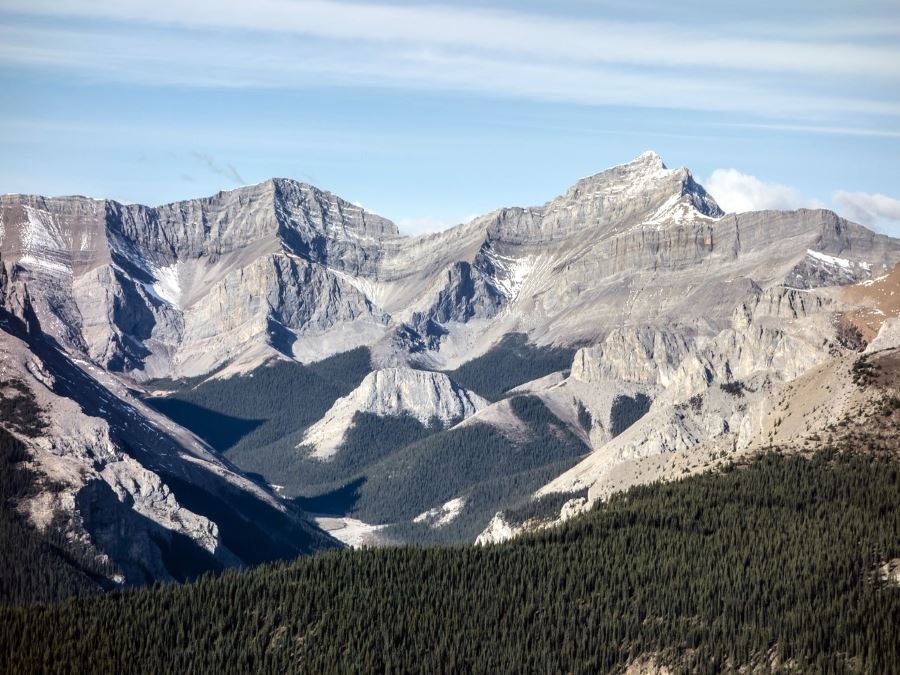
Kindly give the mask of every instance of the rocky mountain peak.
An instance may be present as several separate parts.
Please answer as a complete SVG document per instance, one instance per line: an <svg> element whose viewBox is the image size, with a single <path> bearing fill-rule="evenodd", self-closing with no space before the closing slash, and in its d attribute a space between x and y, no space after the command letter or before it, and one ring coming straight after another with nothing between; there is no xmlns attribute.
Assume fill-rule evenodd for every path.
<svg viewBox="0 0 900 675"><path fill-rule="evenodd" d="M595 200L599 199L609 204L627 201L662 201L686 199L701 215L717 218L725 214L715 201L695 179L688 168L669 169L655 151L650 150L643 153L632 161L612 167L578 181L560 199L564 201Z"/></svg>
<svg viewBox="0 0 900 675"><path fill-rule="evenodd" d="M337 229L375 238L394 237L399 236L399 229L392 221L366 210L360 205L346 201L332 193L302 182L285 178L273 178L262 185L271 185L275 202L276 208L289 215L301 215L308 219L319 220L324 226L334 225Z"/></svg>
<svg viewBox="0 0 900 675"><path fill-rule="evenodd" d="M523 236L521 223L512 238L517 241L564 239L582 235L587 227L600 235L617 233L631 227L649 227L659 228L721 217L724 213L712 198L686 168L668 169L658 154L649 150L630 162L615 166L579 180L562 195L549 202L540 209L539 228Z"/></svg>

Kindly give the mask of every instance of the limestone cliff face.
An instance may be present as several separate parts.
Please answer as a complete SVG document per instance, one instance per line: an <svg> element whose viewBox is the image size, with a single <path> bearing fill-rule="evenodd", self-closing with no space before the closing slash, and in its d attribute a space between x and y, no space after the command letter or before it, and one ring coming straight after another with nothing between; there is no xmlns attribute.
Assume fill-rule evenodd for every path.
<svg viewBox="0 0 900 675"><path fill-rule="evenodd" d="M613 328L601 344L581 349L575 355L571 373L572 377L587 382L617 381L656 386L666 386L686 357L696 347L690 329L678 330L677 326L662 328L650 326Z"/></svg>
<svg viewBox="0 0 900 675"><path fill-rule="evenodd" d="M383 416L410 415L426 426L437 423L445 427L463 420L489 405L487 400L478 395L459 386L442 373L424 371L407 368L389 368L370 373L353 392L337 401L321 420L312 426L305 435L302 445L312 446L315 458L326 459L338 451L347 430L351 427L355 413L367 413Z"/></svg>
<svg viewBox="0 0 900 675"><path fill-rule="evenodd" d="M37 476L36 488L16 505L38 530L54 529L102 559L111 561L122 573L110 582L134 584L183 578L184 569L200 570L243 565L274 557L290 557L334 544L276 497L240 474L185 430L178 428L142 404L112 378L95 368L87 370L70 360L38 331L27 332L24 322L5 309L0 312L0 398L28 397L39 410L44 424L37 430L25 428L17 422L15 407L5 413L2 427L23 441L30 456L29 467ZM259 544L268 545L269 550L251 551L239 544L247 533Z"/></svg>
<svg viewBox="0 0 900 675"><path fill-rule="evenodd" d="M566 193L538 207L502 209L436 235L401 237L392 222L306 184L279 178L209 197L152 208L77 197L50 198L16 195L0 196L0 251L14 279L27 285L44 331L104 368L138 379L201 374L248 356L325 354L359 344L416 345L435 364L456 362L486 348L502 333L520 330L539 343L601 343L621 327L678 323L690 327L686 335L712 335L729 326L734 308L754 298L760 290L783 285L805 288L864 280L900 260L900 243L822 211L770 212L725 215L686 169L669 170L653 152L576 182ZM409 355L392 347L383 354L383 363L402 363ZM305 348L310 339L318 340L316 351Z"/></svg>
<svg viewBox="0 0 900 675"><path fill-rule="evenodd" d="M749 299L734 309L730 325L713 335L681 330L675 325L662 328L649 326L613 331L602 344L577 352L570 379L582 384L568 387L578 393L595 420L608 419L612 397L603 393L640 391L654 399L648 413L618 437L592 430L595 453L542 489L543 493L591 487L591 500L599 497L611 488L613 475L623 466L651 457L678 454L684 457L715 448L716 453L731 453L748 447L759 435L775 399L786 384L844 352L837 340L835 319L839 306L826 290L816 292L774 286L765 290L758 288Z"/></svg>
<svg viewBox="0 0 900 675"><path fill-rule="evenodd" d="M0 253L14 268L13 275L28 284L45 331L68 347L82 353L106 369L132 374L137 378L204 373L238 356L251 343L269 344L276 351L288 352L298 333L322 331L361 318L379 326L386 321L384 313L370 303L355 279L373 273L382 252L379 240L398 236L394 224L311 186L277 178L262 184L199 199L152 208L77 197L56 198L10 195L0 198Z"/></svg>

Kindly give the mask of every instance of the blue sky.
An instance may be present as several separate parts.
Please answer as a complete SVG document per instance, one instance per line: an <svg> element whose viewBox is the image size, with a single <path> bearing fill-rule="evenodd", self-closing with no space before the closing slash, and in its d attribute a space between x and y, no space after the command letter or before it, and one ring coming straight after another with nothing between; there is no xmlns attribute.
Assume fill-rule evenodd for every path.
<svg viewBox="0 0 900 675"><path fill-rule="evenodd" d="M83 194L153 204L202 195L279 175L306 180L393 219L407 232L439 229L501 206L540 204L580 178L654 148L670 166L689 166L727 210L823 206L900 237L900 2L763 2L736 10L723 3L634 1L605 3L576 0L565 2L334 2L323 0L198 1L151 0L0 0L0 192Z"/></svg>

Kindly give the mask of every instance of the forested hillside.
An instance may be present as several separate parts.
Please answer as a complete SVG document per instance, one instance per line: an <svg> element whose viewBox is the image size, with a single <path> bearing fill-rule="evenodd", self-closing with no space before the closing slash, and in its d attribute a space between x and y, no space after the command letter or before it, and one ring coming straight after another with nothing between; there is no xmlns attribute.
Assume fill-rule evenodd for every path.
<svg viewBox="0 0 900 675"><path fill-rule="evenodd" d="M289 462L306 428L321 417L337 399L354 389L371 369L368 348L358 348L312 364L304 365L293 362L277 362L248 373L224 379L212 379L200 383L188 381L164 384L175 387L169 396L152 398L147 401L176 422L190 429L245 471L257 474L274 483L283 483L284 462Z"/></svg>
<svg viewBox="0 0 900 675"><path fill-rule="evenodd" d="M92 672L292 672L319 673L342 672L605 672L638 662L668 663L678 671L712 673L754 666L767 671L888 673L900 670L900 589L879 572L885 562L900 556L900 469L892 456L828 451L809 457L768 454L746 466L634 489L557 528L489 547L403 548L334 552L187 584L122 593L48 606L0 609L0 661L7 672L81 673Z"/></svg>
<svg viewBox="0 0 900 675"><path fill-rule="evenodd" d="M515 396L510 401L510 407L527 431L515 439L488 424L471 424L429 436L398 450L368 471L366 481L360 488L354 509L367 522L402 523L385 531L385 535L403 541L430 543L472 543L497 511L526 504L539 487L572 466L590 449L555 417L541 400L534 396ZM460 497L465 501L460 515L439 528L408 522L426 509Z"/></svg>
<svg viewBox="0 0 900 675"><path fill-rule="evenodd" d="M278 486L281 493L309 512L358 518L370 523L391 524L381 535L394 542L453 543L473 541L498 510L515 507L526 501L535 490L570 467L589 450L584 443L561 423L536 396L514 396L509 405L528 431L515 439L486 423L445 430L436 420L427 426L408 415L388 416L357 412L336 455L325 462L310 456L310 449L300 446L304 430L326 412L334 400L356 386L370 369L368 349L357 349L313 364L279 363L228 379L176 383L175 393L149 401L176 422L188 427L247 472ZM499 377L491 382L505 390L525 380L555 371L572 358L569 351L530 346L515 334L503 340L494 353L501 365ZM411 519L453 498L464 498L463 516L437 529ZM487 363L475 363L465 371L477 384L486 382ZM488 391L499 396L499 388Z"/></svg>
<svg viewBox="0 0 900 675"><path fill-rule="evenodd" d="M548 410L538 397L520 396L511 399L511 408L528 431L515 440L488 424L474 424L443 430L436 422L426 427L410 416L392 417L358 413L336 455L326 462L306 456L304 448L286 448L280 462L269 466L276 469L287 494L298 495L295 502L308 512L352 516L366 522L392 525L381 532L382 537L394 542L457 543L473 541L497 511L527 501L535 490L583 457L589 449ZM416 516L453 498L464 498L461 516L438 528L411 522Z"/></svg>
<svg viewBox="0 0 900 675"><path fill-rule="evenodd" d="M499 401L510 389L557 371L567 371L571 366L576 349L569 347L539 346L530 343L526 334L512 333L507 335L486 353L468 361L461 366L445 373L453 380L463 387L475 392L491 401Z"/></svg>

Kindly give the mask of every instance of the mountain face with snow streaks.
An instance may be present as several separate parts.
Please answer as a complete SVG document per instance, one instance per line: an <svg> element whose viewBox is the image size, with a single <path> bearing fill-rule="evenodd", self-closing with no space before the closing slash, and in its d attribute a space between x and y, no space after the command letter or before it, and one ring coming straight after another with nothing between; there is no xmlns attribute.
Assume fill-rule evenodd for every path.
<svg viewBox="0 0 900 675"><path fill-rule="evenodd" d="M292 527L313 527L272 488L291 482L310 509L338 508L326 515L373 526L383 541L417 541L437 536L473 540L472 531L512 534L501 513L541 495L576 493L553 521L637 478L653 462L738 452L757 447L770 428L774 403L790 383L870 344L895 349L897 311L888 301L900 243L824 210L772 211L726 214L686 168L670 169L651 151L627 163L579 180L563 194L539 206L503 208L437 234L402 237L393 222L309 185L279 178L204 198L151 207L78 197L0 196L0 285L8 366L53 420L40 441L24 438L48 477L65 463L89 468L54 505L22 506L37 523L55 508L69 515L79 536L100 542L112 526L83 526L91 501L146 518L166 532L185 536L225 566L245 560L221 537L222 525L190 495L192 485L221 496L235 489L288 518L267 535L277 540ZM237 419L243 381L273 364L308 364L366 347L372 372L327 400L316 401L317 419L294 423L238 419L248 430L239 455L208 446L188 415L181 426L142 404L145 397L190 394L221 419ZM489 450L505 468L482 484L475 472L444 495L417 488L414 482L463 475ZM533 463L512 489L516 448L535 448L538 419L561 446ZM365 451L359 434L378 434L379 425L400 444L381 443L360 461L342 456L342 447ZM389 483L412 501L383 503L364 486ZM567 363L543 370L526 367L541 353L567 354ZM142 555L153 559L158 578L169 574L148 533ZM311 548L332 540L310 529ZM505 383L502 391L482 386L492 375ZM283 401L286 407L312 407L302 398ZM389 522L386 513L422 515ZM259 456L249 442L259 438Z"/></svg>

